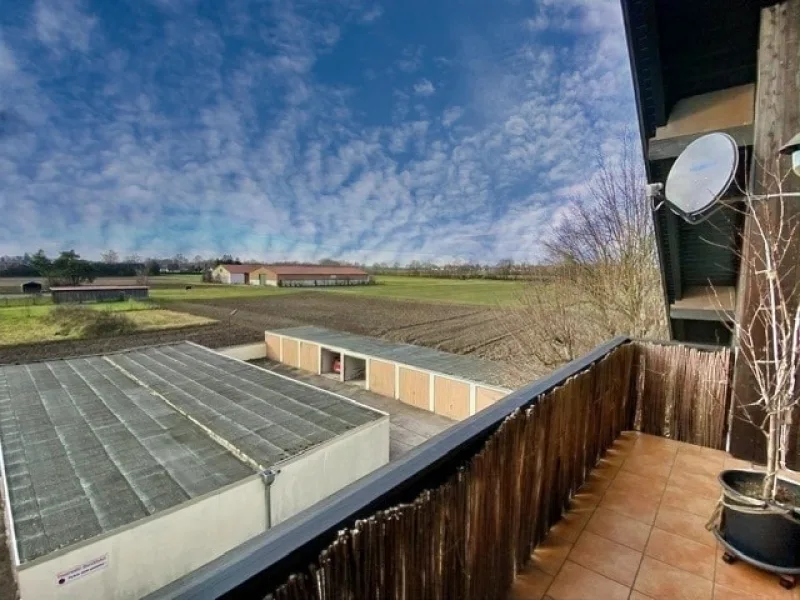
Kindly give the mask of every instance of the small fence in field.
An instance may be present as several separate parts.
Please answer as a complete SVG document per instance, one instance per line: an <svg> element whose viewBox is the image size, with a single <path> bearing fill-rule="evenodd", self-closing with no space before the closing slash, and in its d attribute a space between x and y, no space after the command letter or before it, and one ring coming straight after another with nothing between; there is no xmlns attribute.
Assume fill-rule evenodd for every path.
<svg viewBox="0 0 800 600"><path fill-rule="evenodd" d="M0 295L0 308L9 307L19 307L41 305L52 304L52 300L49 294L24 295L20 294L10 294L8 295Z"/></svg>

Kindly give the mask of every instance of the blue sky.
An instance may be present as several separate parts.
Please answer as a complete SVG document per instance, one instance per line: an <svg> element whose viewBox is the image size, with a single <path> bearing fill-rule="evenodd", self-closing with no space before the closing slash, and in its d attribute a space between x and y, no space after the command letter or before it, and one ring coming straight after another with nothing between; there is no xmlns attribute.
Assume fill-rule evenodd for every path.
<svg viewBox="0 0 800 600"><path fill-rule="evenodd" d="M0 255L44 248L51 252L70 246L89 257L111 247L123 255L230 254L267 260L337 258L364 261L536 260L540 242L564 213L570 196L586 192L595 151L613 154L618 135L636 121L619 0L274 1L226 0L39 0L4 2L0 24Z"/></svg>

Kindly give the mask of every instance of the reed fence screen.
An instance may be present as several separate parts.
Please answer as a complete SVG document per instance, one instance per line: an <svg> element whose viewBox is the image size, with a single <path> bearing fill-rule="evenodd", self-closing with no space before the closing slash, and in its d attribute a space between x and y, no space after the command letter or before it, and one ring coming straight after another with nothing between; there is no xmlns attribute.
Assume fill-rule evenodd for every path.
<svg viewBox="0 0 800 600"><path fill-rule="evenodd" d="M729 349L706 351L680 345L663 345L642 342L636 344L635 373L635 411L634 428L642 432L717 449L724 449L730 410L730 379L731 353Z"/></svg>

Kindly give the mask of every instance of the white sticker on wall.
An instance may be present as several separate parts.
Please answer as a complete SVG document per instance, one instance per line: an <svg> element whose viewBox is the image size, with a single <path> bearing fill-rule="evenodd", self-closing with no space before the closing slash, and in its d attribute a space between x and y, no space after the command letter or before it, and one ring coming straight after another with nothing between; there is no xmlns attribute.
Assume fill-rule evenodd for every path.
<svg viewBox="0 0 800 600"><path fill-rule="evenodd" d="M56 581L58 586L62 586L102 570L108 566L108 554L103 555L82 564L57 574Z"/></svg>

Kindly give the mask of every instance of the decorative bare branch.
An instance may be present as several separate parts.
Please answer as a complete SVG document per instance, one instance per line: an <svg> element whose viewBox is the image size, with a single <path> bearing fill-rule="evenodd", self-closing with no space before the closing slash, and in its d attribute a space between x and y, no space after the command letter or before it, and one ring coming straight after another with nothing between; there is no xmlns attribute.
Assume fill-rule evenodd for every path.
<svg viewBox="0 0 800 600"><path fill-rule="evenodd" d="M795 194L783 193L785 178L761 166L762 172L774 182L774 192L766 196L744 195L745 208L749 221L749 227L744 236L741 254L744 269L750 270L749 287L745 291L747 302L742 314L738 315L733 327L736 343L737 361L741 361L752 375L755 399L734 398L741 415L760 429L767 439L766 471L762 495L764 499L775 500L778 488L778 470L786 468L789 451L789 439L794 416L800 403L800 391L797 384L800 367L800 295L798 289L797 239L800 234L800 211L794 203L799 202Z"/></svg>

